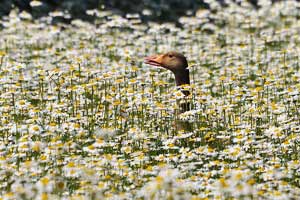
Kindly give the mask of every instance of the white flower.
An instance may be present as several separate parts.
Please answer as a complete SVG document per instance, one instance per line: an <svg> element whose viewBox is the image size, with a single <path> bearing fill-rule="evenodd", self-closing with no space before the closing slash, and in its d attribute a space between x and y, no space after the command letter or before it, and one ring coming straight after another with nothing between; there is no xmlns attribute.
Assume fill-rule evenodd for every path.
<svg viewBox="0 0 300 200"><path fill-rule="evenodd" d="M41 133L42 129L39 125L31 125L29 129L29 133L35 135L37 135Z"/></svg>
<svg viewBox="0 0 300 200"><path fill-rule="evenodd" d="M41 178L37 183L37 186L39 193L46 192L51 192L53 190L54 182L52 181L51 180L49 177L45 177Z"/></svg>
<svg viewBox="0 0 300 200"><path fill-rule="evenodd" d="M30 4L30 6L33 7L41 6L42 4L42 2L34 0L35 1L31 1Z"/></svg>
<svg viewBox="0 0 300 200"><path fill-rule="evenodd" d="M22 11L19 15L21 19L25 19L29 20L33 18L32 17L31 14L25 11Z"/></svg>
<svg viewBox="0 0 300 200"><path fill-rule="evenodd" d="M86 13L87 15L91 15L91 16L95 15L95 16L100 12L96 9L91 9L93 10L87 10Z"/></svg>
<svg viewBox="0 0 300 200"><path fill-rule="evenodd" d="M279 127L271 126L270 128L265 131L265 135L270 138L275 139L283 138L284 136L283 132L281 127Z"/></svg>
<svg viewBox="0 0 300 200"><path fill-rule="evenodd" d="M25 100L20 100L16 102L16 107L19 109L24 109L29 107L30 106L30 102L29 102Z"/></svg>

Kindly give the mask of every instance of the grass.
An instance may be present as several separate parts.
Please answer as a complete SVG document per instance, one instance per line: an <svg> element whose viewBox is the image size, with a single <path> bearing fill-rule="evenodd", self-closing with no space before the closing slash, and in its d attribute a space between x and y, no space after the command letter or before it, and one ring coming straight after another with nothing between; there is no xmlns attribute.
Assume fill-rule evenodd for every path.
<svg viewBox="0 0 300 200"><path fill-rule="evenodd" d="M46 19L34 20L11 14L9 18L1 20L5 28L0 31L0 115L0 193L3 199L198 199L291 199L299 197L299 133L300 129L299 100L299 17L294 0L264 6L258 11L231 3L227 8L216 8L215 12L208 12L208 18L216 23L211 22L199 12L197 17L182 17L183 30L171 24L137 24L107 12L108 18L98 18L95 25L74 19L71 25L49 25ZM191 96L184 99L175 87L173 75L165 70L143 64L143 58L148 55L169 50L181 51L188 57L191 75ZM178 101L189 101L193 109L187 113L178 114ZM188 122L191 130L177 130L175 124Z"/></svg>

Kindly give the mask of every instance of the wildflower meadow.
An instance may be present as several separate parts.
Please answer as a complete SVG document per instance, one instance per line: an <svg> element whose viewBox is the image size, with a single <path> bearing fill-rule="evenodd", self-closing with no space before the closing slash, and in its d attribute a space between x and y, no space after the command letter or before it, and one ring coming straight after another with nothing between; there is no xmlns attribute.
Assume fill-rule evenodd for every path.
<svg viewBox="0 0 300 200"><path fill-rule="evenodd" d="M52 17L68 18L68 13L57 11L35 20L29 13L13 10L0 21L0 200L11 200L100 199L143 199L147 200L166 199L170 200L239 199L296 199L300 198L300 21L300 3L293 0L272 3L267 0L258 1L260 8L255 10L247 1L229 2L225 8L213 0L209 0L210 9L199 9L195 15L181 16L178 22L180 26L170 22L161 23L152 21L144 24L138 15L130 14L122 16L107 10L88 10L87 14L95 17L93 24L76 18L69 23L50 23ZM166 52L173 50L183 53L188 59L191 83L188 87L190 95L186 97L176 87L172 73L162 68L144 64L144 58L149 55ZM189 101L191 110L178 114L178 101ZM179 121L189 123L190 129L177 129L175 125Z"/></svg>

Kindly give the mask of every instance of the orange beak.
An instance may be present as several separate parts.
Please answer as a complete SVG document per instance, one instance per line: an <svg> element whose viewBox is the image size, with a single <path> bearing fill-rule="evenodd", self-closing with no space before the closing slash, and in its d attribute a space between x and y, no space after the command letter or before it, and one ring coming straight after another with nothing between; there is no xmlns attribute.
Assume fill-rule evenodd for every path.
<svg viewBox="0 0 300 200"><path fill-rule="evenodd" d="M145 63L153 66L162 66L163 56L163 54L159 55L158 55L147 57L145 59Z"/></svg>

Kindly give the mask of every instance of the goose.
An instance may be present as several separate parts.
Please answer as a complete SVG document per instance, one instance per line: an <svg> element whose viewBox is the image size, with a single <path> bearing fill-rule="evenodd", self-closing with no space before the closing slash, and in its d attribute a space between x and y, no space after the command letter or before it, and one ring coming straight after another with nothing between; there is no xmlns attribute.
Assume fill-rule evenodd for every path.
<svg viewBox="0 0 300 200"><path fill-rule="evenodd" d="M171 51L166 53L147 57L145 59L145 63L154 66L158 67L162 67L166 69L171 71L174 74L175 78L176 85L181 91L184 95L186 97L190 95L190 91L183 88L182 86L185 85L190 85L190 79L187 59L186 58L183 54L173 51ZM176 129L188 131L192 130L191 129L191 124L187 122L179 120L177 120L175 126L176 124ZM179 103L179 109L180 107L179 114L180 114L190 110L190 103L186 101L182 103Z"/></svg>
<svg viewBox="0 0 300 200"><path fill-rule="evenodd" d="M190 79L189 74L188 63L186 58L183 54L176 52L172 51L167 53L148 57L145 58L145 63L154 66L159 66L171 71L174 74L176 83L177 86L188 85L190 84ZM186 90L182 90L183 94L187 97L190 93L190 92Z"/></svg>

